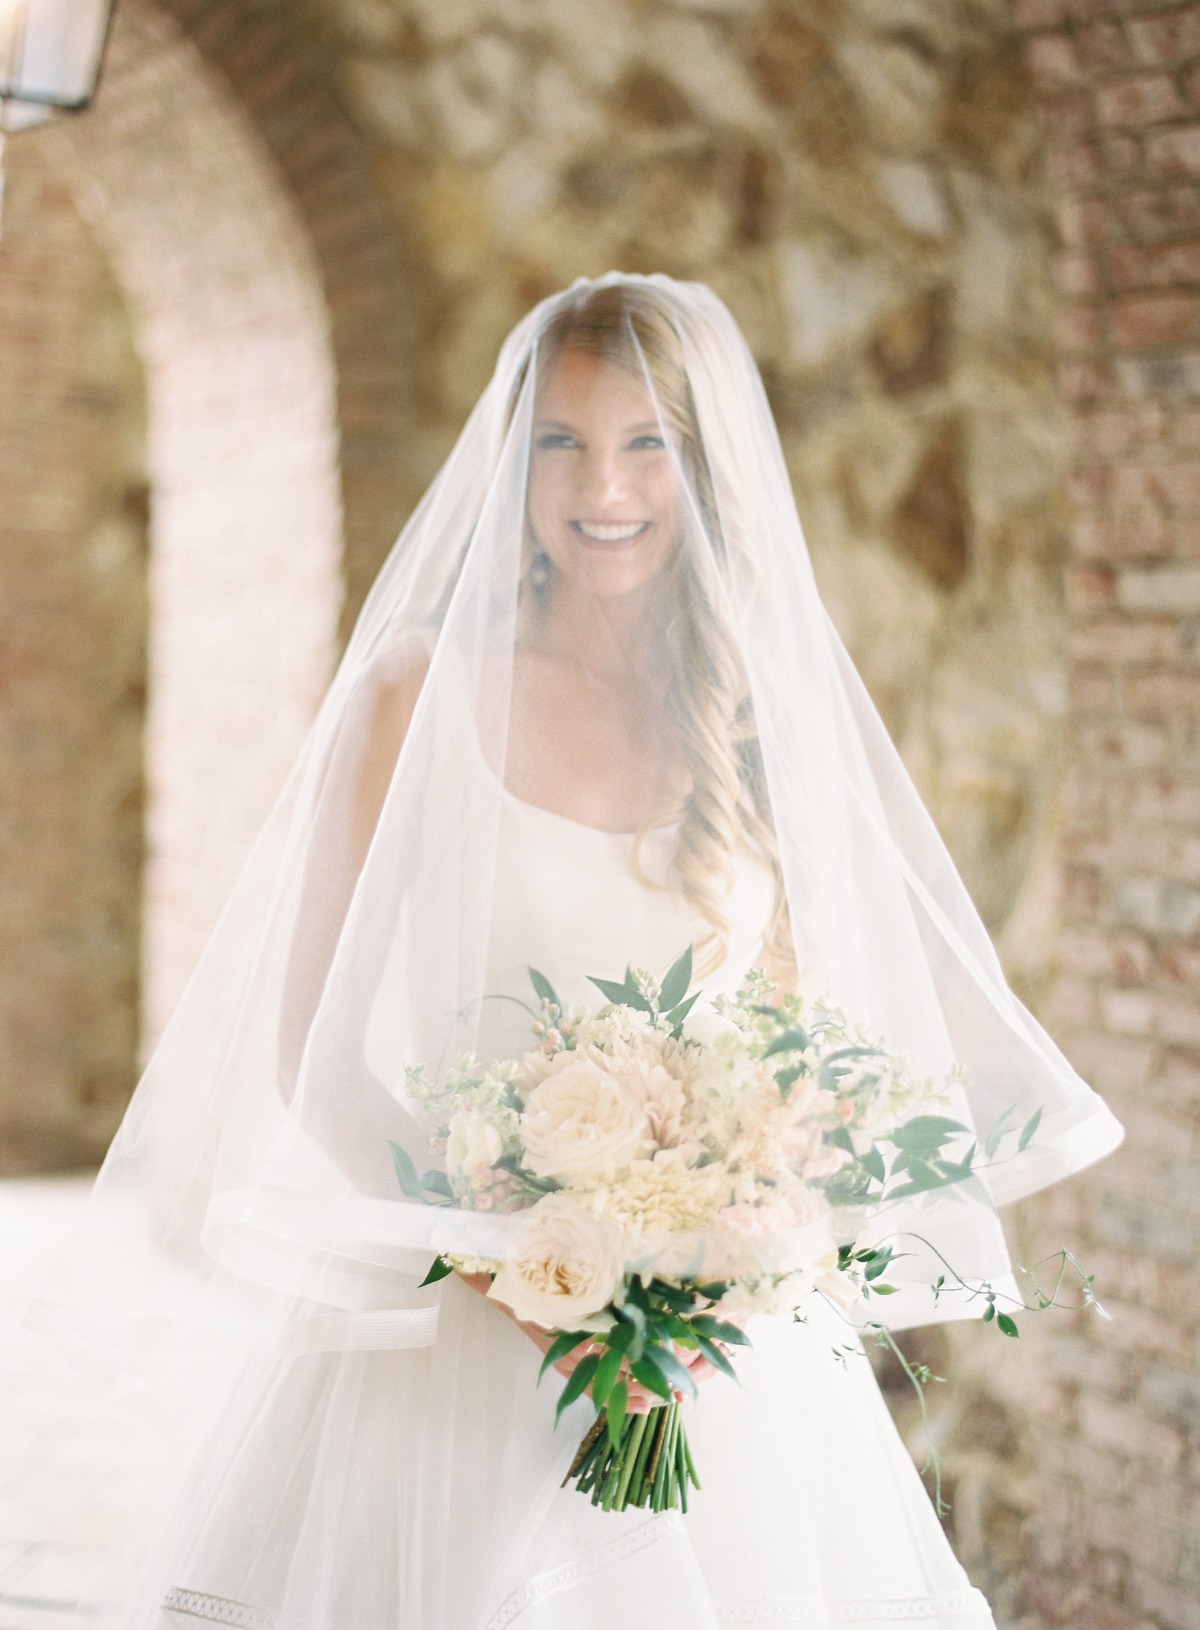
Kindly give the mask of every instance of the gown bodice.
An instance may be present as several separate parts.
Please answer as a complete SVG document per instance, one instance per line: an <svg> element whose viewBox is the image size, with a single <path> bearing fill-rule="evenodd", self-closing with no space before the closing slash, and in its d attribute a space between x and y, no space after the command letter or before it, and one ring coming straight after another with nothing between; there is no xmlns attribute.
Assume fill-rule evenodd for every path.
<svg viewBox="0 0 1200 1630"><path fill-rule="evenodd" d="M564 1003L597 1005L604 999L589 981L591 976L620 980L628 963L661 976L689 944L697 947L710 930L670 881L678 825L655 828L645 836L635 857L635 835L604 831L519 800L505 788L501 802L498 861L488 958L487 991L497 997L484 1003L477 1051L482 1058L515 1056L530 1047L530 1016L506 997L536 1005L527 971L531 964L551 981ZM773 879L766 864L746 850L739 853L727 911L730 923L728 951L717 968L699 973L696 980L707 996L733 992L760 958L773 895Z"/></svg>

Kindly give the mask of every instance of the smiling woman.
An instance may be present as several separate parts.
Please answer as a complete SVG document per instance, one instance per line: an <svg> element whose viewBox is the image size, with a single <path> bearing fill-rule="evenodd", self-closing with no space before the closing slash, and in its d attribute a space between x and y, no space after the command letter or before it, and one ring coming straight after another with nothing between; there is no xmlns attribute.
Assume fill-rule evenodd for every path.
<svg viewBox="0 0 1200 1630"><path fill-rule="evenodd" d="M630 1042L612 1118L597 1108L581 1005L591 976L665 967L691 945L707 1000L735 994L763 961L910 1057L920 1077L946 1077L956 1128L999 1150L1008 1125L1028 1128L961 1199L912 1179L886 1223L903 1241L886 1302L889 1326L971 1315L971 1299L932 1292L939 1252L971 1284L1012 1287L994 1203L1029 1192L1107 1152L1120 1129L1005 986L985 933L820 605L761 381L729 311L703 286L613 274L548 299L512 332L489 388L379 578L299 765L122 1127L69 1260L30 1319L96 1357L97 1371L184 1413L198 1446L170 1504L156 1499L135 1579L112 1587L120 1630L198 1618L250 1630L560 1630L618 1622L692 1630L771 1622L991 1630L989 1610L958 1568L861 1355L832 1352L855 1338L832 1306L805 1301L802 1323L755 1319L735 1387L703 1387L688 1426L706 1486L684 1521L678 1511L600 1510L560 1485L594 1411L553 1374L537 1389L541 1345L459 1275L428 1276L436 1254L471 1266L522 1263L507 1144L483 1205L458 1183L459 1159L487 1156L465 1121L429 1122L420 1082L436 1080L454 1117L472 1108L469 1054L513 1092L509 1113L543 1115L539 1164L587 1114L614 1177L677 1216L706 1216L684 1240L689 1255L745 1237L767 1254L805 1218L778 1203L745 1206L755 1153L742 1150L719 1217L695 1211L715 1174L699 1129ZM552 1232L542 1264L574 1285L608 1258L580 1242L617 1223L590 1190L585 1228ZM736 1119L757 1101L714 1044L713 1112ZM549 1025L577 1042L551 1091L531 1049ZM395 1173L433 1162L436 1208L403 1197ZM544 970L564 1002L551 1020L526 1005L531 966Z"/></svg>

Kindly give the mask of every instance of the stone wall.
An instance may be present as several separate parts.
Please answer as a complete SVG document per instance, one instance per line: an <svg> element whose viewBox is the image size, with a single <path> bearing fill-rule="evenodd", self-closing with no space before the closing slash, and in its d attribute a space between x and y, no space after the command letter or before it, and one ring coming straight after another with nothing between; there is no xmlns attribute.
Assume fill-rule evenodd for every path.
<svg viewBox="0 0 1200 1630"><path fill-rule="evenodd" d="M1065 921L1052 1021L1078 1067L1108 1095L1127 1128L1127 1145L1087 1179L1049 1197L1029 1221L1044 1239L1068 1229L1081 1243L1114 1318L1042 1342L1054 1381L1036 1389L1028 1436L1035 1468L1025 1597L1031 1623L1194 1630L1200 1623L1200 1272L1200 1136L1200 756L1200 646L1200 7L1070 0L1016 0L1030 70L1040 92L1062 242L1054 263L1061 389L1073 412L1076 435L1068 575L1072 677L1063 844Z"/></svg>
<svg viewBox="0 0 1200 1630"><path fill-rule="evenodd" d="M408 261L425 319L412 338L422 454L432 470L488 376L504 333L535 299L579 276L617 267L706 280L731 304L765 373L824 592L992 927L1006 936L1012 970L1030 993L1041 989L1053 907L1052 833L1056 750L1065 690L1059 489L1066 447L1054 376L1048 273L1050 226L1036 121L1010 19L1001 4L785 5L713 0L705 5L572 0L307 0L322 35L331 85L375 152L377 173L408 236Z"/></svg>
<svg viewBox="0 0 1200 1630"><path fill-rule="evenodd" d="M93 1163L104 1152L136 1071L143 809L143 723L146 689L146 568L147 512L144 381L128 310L106 261L65 185L14 140L0 254L0 831L0 1170Z"/></svg>

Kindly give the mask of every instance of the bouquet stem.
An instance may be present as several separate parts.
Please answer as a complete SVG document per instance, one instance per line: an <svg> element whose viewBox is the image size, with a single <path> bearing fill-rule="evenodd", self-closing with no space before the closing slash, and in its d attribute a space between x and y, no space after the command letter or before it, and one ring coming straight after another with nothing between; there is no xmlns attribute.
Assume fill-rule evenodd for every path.
<svg viewBox="0 0 1200 1630"><path fill-rule="evenodd" d="M653 1512L688 1508L688 1484L700 1489L678 1403L674 1402L641 1414L625 1415L614 1443L602 1412L584 1438L563 1482L564 1487L574 1479L581 1492L591 1493L592 1503L607 1511L648 1506Z"/></svg>

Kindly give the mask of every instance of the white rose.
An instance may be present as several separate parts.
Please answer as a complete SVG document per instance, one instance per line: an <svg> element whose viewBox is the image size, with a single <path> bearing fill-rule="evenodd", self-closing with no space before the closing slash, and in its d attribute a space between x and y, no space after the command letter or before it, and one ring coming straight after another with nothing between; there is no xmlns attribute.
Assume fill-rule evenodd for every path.
<svg viewBox="0 0 1200 1630"><path fill-rule="evenodd" d="M703 1004L697 1004L689 1013L683 1022L683 1036L687 1040L708 1048L731 1036L740 1039L741 1033L734 1023Z"/></svg>
<svg viewBox="0 0 1200 1630"><path fill-rule="evenodd" d="M634 1087L607 1068L603 1054L589 1052L560 1053L551 1072L526 1095L520 1126L525 1151L524 1164L539 1177L567 1178L591 1175L619 1167L652 1146L644 1100Z"/></svg>
<svg viewBox="0 0 1200 1630"><path fill-rule="evenodd" d="M617 1296L623 1280L624 1265L617 1235L564 1194L548 1194L522 1215L514 1245L514 1254L504 1262L487 1294L509 1307L519 1320L550 1329L598 1328L596 1318Z"/></svg>
<svg viewBox="0 0 1200 1630"><path fill-rule="evenodd" d="M487 1174L503 1152L503 1140L497 1128L484 1116L475 1111L461 1110L453 1115L448 1124L446 1155L447 1171L452 1180L458 1178L469 1183L476 1183Z"/></svg>

